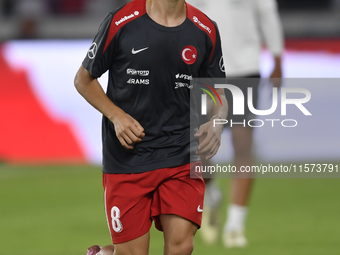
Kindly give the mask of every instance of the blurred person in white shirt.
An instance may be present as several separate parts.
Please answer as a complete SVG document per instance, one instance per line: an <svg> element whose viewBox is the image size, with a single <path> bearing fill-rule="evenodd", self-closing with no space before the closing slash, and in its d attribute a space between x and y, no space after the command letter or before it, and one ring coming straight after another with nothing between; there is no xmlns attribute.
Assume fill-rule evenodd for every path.
<svg viewBox="0 0 340 255"><path fill-rule="evenodd" d="M38 24L40 19L45 16L48 11L47 1L41 0L16 0L14 7L15 12L20 18L20 27L19 29L20 33L18 36L22 39L33 39L38 37Z"/></svg>
<svg viewBox="0 0 340 255"><path fill-rule="evenodd" d="M274 65L270 78L274 87L281 87L280 79L274 78L282 78L281 58L284 45L284 38L276 0L188 0L189 3L202 10L217 23L221 36L224 64L228 82L239 87L246 96L247 87L253 87L254 101L257 101L257 90L260 79L260 60L263 41L273 57ZM252 175L247 174L232 179L231 188L231 201L227 209L227 219L223 229L222 241L225 247L244 247L248 244L244 234L247 209L253 181ZM217 216L222 196L221 192L214 179L208 179L206 183L205 200L201 234L204 241L211 244L218 240L219 232ZM231 128L234 151L234 163L237 170L242 166L249 166L253 165L252 145L253 131L251 127L240 125L235 125ZM241 117L247 120L252 117L246 104L246 114ZM228 97L229 109L228 119L232 112L232 104ZM211 164L203 159L202 163L206 165ZM234 116L231 117L235 121Z"/></svg>

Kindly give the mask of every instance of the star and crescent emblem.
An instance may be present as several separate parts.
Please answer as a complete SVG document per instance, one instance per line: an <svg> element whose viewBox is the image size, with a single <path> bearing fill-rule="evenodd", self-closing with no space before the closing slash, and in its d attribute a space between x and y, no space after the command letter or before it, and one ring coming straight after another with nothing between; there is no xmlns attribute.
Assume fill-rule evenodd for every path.
<svg viewBox="0 0 340 255"><path fill-rule="evenodd" d="M197 58L197 51L195 47L190 45L189 45L185 47L184 47L181 54L182 59L186 64L190 65L196 62Z"/></svg>

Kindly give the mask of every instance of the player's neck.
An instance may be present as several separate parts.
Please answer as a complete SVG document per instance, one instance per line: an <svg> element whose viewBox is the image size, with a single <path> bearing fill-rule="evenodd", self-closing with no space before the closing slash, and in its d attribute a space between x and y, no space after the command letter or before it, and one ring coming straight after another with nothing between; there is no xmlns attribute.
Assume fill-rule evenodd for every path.
<svg viewBox="0 0 340 255"><path fill-rule="evenodd" d="M152 19L157 23L161 25L169 27L173 27L177 26L181 24L185 21L186 17L186 9L185 0L146 0L146 9L149 16Z"/></svg>

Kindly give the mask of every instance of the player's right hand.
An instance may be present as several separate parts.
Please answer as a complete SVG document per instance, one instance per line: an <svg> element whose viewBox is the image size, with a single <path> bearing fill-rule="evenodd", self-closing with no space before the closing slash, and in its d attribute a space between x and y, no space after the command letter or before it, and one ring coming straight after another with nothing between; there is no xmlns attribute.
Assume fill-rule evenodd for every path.
<svg viewBox="0 0 340 255"><path fill-rule="evenodd" d="M117 113L112 121L114 125L116 135L118 139L122 145L123 146L128 149L133 149L133 144L141 142L143 137L145 137L144 129L140 124L140 123L133 118L128 114L122 111L123 112Z"/></svg>

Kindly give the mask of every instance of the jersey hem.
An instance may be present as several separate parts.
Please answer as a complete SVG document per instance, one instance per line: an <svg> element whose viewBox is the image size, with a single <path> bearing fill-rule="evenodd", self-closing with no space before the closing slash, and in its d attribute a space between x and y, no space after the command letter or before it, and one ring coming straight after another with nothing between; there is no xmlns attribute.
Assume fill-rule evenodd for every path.
<svg viewBox="0 0 340 255"><path fill-rule="evenodd" d="M189 160L179 160L174 162L174 159L169 159L165 161L160 161L150 164L146 166L135 166L136 170L132 171L131 172L131 168L127 169L127 168L118 170L114 169L117 167L106 167L104 163L102 170L104 174L137 174L152 171L159 170L165 168L179 167L180 166L199 161L201 160L199 158L195 159ZM112 169L114 170L107 170L108 168Z"/></svg>

